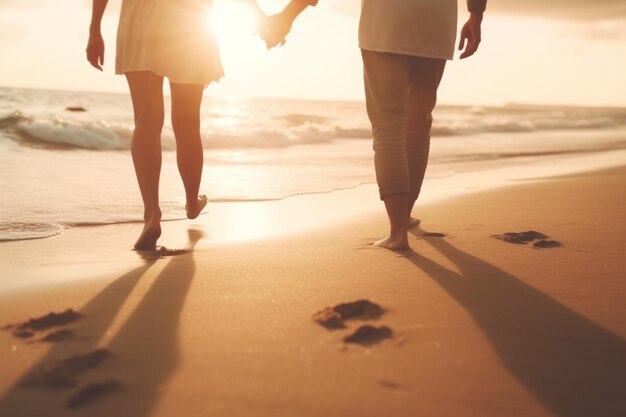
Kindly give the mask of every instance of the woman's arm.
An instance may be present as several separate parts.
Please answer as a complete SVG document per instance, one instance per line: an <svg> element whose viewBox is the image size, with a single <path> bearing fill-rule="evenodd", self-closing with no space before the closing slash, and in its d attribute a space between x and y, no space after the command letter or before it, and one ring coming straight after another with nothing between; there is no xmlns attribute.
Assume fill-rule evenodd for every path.
<svg viewBox="0 0 626 417"><path fill-rule="evenodd" d="M285 8L281 13L285 19L287 19L293 23L299 14L300 14L309 6L314 6L318 4L318 0L292 0Z"/></svg>
<svg viewBox="0 0 626 417"><path fill-rule="evenodd" d="M93 0L92 9L92 16L89 31L89 37L88 44L86 49L87 59L93 67L102 71L102 66L104 63L104 42L101 33L101 21L108 2L108 0Z"/></svg>

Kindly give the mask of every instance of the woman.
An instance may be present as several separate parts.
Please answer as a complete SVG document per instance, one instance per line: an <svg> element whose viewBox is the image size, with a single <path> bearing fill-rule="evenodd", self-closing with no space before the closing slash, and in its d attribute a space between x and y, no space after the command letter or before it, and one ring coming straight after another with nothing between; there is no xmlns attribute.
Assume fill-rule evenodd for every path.
<svg viewBox="0 0 626 417"><path fill-rule="evenodd" d="M186 195L186 214L189 219L196 219L207 203L207 197L198 194L203 169L203 150L200 133L200 107L204 88L224 75L216 42L207 30L207 20L212 4L212 0L123 0L117 36L116 73L125 75L128 83L133 104L135 127L132 139L131 151L136 174L144 206L144 229L133 247L138 250L153 250L161 233L161 212L158 199L161 162L161 147L160 138L164 120L163 79L168 78L170 85L172 109L172 124L176 140L178 168L183 181ZM91 65L100 70L104 60L104 44L101 32L101 22L108 0L94 0L87 53L87 58ZM261 11L255 0L247 0L260 15Z"/></svg>

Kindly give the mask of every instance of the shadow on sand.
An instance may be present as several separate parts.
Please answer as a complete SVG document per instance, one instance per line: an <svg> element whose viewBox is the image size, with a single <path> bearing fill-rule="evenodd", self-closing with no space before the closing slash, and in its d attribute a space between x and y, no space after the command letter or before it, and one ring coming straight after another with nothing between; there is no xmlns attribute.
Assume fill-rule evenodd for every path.
<svg viewBox="0 0 626 417"><path fill-rule="evenodd" d="M167 260L167 264L119 331L108 343L103 341L114 319L142 276L155 264L156 259L144 258L146 263L115 280L78 311L85 317L71 326L77 334L76 340L56 344L28 371L27 375L52 363L74 355L88 353L97 348L107 348L113 356L94 369L77 376L78 385L71 389L48 387L31 388L21 386L19 381L0 398L0 416L23 417L76 415L76 411L68 410L64 405L72 393L88 382L119 381L123 394L100 399L95 404L85 404L79 414L87 411L91 417L103 414L100 405L105 405L104 410L114 409L116 415L140 417L149 415L179 362L178 327L180 314L195 272L193 249L202 236L202 232L190 228L187 254ZM133 396L133 401L129 401L129 395Z"/></svg>
<svg viewBox="0 0 626 417"><path fill-rule="evenodd" d="M460 273L449 270L411 250L407 259L433 279L469 313L486 336L504 365L536 398L556 415L564 417L596 417L623 416L626 411L626 341L553 299L529 286L514 276L484 261L457 249L444 239L438 238L423 239L457 266ZM418 228L411 231L417 238L422 236Z"/></svg>

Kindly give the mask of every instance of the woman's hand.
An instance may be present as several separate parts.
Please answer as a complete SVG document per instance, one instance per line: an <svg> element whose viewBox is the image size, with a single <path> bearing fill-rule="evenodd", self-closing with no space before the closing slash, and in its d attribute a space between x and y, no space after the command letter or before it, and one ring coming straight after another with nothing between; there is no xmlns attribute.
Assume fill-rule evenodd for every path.
<svg viewBox="0 0 626 417"><path fill-rule="evenodd" d="M98 70L103 71L102 66L104 63L104 55L105 47L103 39L100 30L90 31L90 34L86 51L87 59L92 66Z"/></svg>

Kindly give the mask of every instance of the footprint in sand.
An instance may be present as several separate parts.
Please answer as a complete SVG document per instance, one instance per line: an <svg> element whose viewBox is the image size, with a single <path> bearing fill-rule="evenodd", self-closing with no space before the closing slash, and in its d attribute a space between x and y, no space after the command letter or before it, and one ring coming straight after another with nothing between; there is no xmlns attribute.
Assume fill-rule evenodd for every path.
<svg viewBox="0 0 626 417"><path fill-rule="evenodd" d="M345 320L373 320L378 318L383 315L385 311L381 306L366 299L362 299L354 302L342 303L332 307L328 307L321 310L314 314L313 318L317 323L330 330L342 329L346 328ZM344 337L343 342L349 344L358 344L367 346L371 346L393 336L393 332L389 327L385 326L376 327L369 325L362 325L352 333Z"/></svg>
<svg viewBox="0 0 626 417"><path fill-rule="evenodd" d="M82 373L98 366L107 358L111 356L111 352L106 349L98 349L87 354L77 355L47 364L43 364L32 371L20 382L21 387L68 388L74 387L77 383L76 377Z"/></svg>
<svg viewBox="0 0 626 417"><path fill-rule="evenodd" d="M111 380L105 382L88 384L81 388L68 399L65 404L66 408L75 409L93 402L105 396L118 392L122 390L122 385L116 380Z"/></svg>
<svg viewBox="0 0 626 417"><path fill-rule="evenodd" d="M158 251L159 255L162 257L171 257L185 255L191 253L191 251L190 250L182 249L170 249L163 247L161 247Z"/></svg>
<svg viewBox="0 0 626 417"><path fill-rule="evenodd" d="M35 335L35 332L65 325L74 322L82 317L80 314L71 309L67 309L66 311L59 313L51 312L44 316L36 318L32 318L25 322L6 325L1 328L4 330L11 330L14 337L23 338L29 338ZM42 339L42 340L51 337L48 341L58 341L54 338L60 339L61 335L51 336L55 333L58 333L62 331L54 332Z"/></svg>
<svg viewBox="0 0 626 417"><path fill-rule="evenodd" d="M357 301L339 304L333 307L324 308L313 315L313 320L328 329L341 329L347 327L343 321L353 319L370 320L380 317L384 312L381 306L365 299Z"/></svg>
<svg viewBox="0 0 626 417"><path fill-rule="evenodd" d="M563 246L560 242L552 240L547 240L543 239L545 240L540 240L533 243L533 247L540 248L552 248L561 247Z"/></svg>
<svg viewBox="0 0 626 417"><path fill-rule="evenodd" d="M344 343L358 344L366 346L371 346L380 342L393 336L393 332L391 328L384 326L377 327L369 325L362 325L355 332L343 338Z"/></svg>
<svg viewBox="0 0 626 417"><path fill-rule="evenodd" d="M19 385L26 388L45 388L54 390L74 387L78 384L77 376L88 370L98 367L104 360L113 355L106 349L98 349L85 354L76 355L52 362L43 364L34 369L21 380ZM58 313L52 312L44 316L30 319L24 322L3 326L2 330L11 330L14 337L27 338L32 338L37 332L71 323L81 318L80 314L71 309ZM80 388L66 401L65 406L70 409L81 407L103 397L121 390L121 385L116 379L104 382L88 384ZM46 343L66 341L75 338L75 330L67 329L57 329L36 340L27 343L48 342Z"/></svg>
<svg viewBox="0 0 626 417"><path fill-rule="evenodd" d="M426 232L422 234L422 237L427 237L442 238L447 236L446 234L434 232Z"/></svg>
<svg viewBox="0 0 626 417"><path fill-rule="evenodd" d="M61 329L54 331L36 341L38 342L42 342L55 343L70 340L75 338L75 332L70 329Z"/></svg>
<svg viewBox="0 0 626 417"><path fill-rule="evenodd" d="M147 261L155 261L167 257L173 257L190 254L192 250L184 249L171 249L164 247L158 247L155 249L144 250L136 249L133 250L144 260Z"/></svg>
<svg viewBox="0 0 626 417"><path fill-rule="evenodd" d="M397 391L402 392L408 393L410 390L410 388L394 382L388 380L380 379L376 381L377 384L385 388Z"/></svg>
<svg viewBox="0 0 626 417"><path fill-rule="evenodd" d="M508 243L519 244L526 244L533 243L533 247L538 248L549 248L562 247L563 245L559 242L549 239L547 235L536 231L530 230L532 231L518 232L509 232L490 236L493 238L501 240Z"/></svg>

